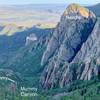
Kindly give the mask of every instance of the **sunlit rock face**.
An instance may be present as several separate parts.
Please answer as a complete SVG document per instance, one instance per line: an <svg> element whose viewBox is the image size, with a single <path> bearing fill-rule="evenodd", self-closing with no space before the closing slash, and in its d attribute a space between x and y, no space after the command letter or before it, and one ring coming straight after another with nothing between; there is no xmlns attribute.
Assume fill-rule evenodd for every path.
<svg viewBox="0 0 100 100"><path fill-rule="evenodd" d="M83 17L87 18L91 17L92 18L96 17L94 13L93 13L89 10L88 9L81 6L77 4L71 4L71 6L70 4L64 12L64 15L67 16L71 16L76 14L77 15L83 16Z"/></svg>
<svg viewBox="0 0 100 100"><path fill-rule="evenodd" d="M79 75L75 72L77 72L77 70L70 67L69 68L70 63L72 63L75 58L80 51L83 46L91 35L92 34L93 34L94 27L97 22L97 18L96 18L95 14L94 14L89 10L88 9L81 6L77 4L72 4L70 5L69 5L67 9L66 9L61 17L61 19L53 33L45 51L42 58L41 65L46 67L45 68L41 79L42 86L45 88L52 88L58 86L58 87L62 87L68 83L72 82L74 80L81 79L85 80L84 79L88 80L92 78L89 78L93 76L91 76L92 70L92 68L89 73L88 78L83 78L84 74L83 76L78 78ZM80 73L81 73L81 75L84 70L85 66L81 68L83 68L82 72L78 72ZM83 50L84 52L84 47ZM81 57L80 55L79 57ZM75 61L74 63L76 63Z"/></svg>

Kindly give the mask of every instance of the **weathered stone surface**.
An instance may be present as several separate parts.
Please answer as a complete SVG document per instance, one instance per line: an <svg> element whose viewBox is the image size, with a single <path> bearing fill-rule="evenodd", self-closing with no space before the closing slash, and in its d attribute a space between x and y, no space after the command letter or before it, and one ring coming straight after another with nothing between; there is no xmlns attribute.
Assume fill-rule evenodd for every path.
<svg viewBox="0 0 100 100"><path fill-rule="evenodd" d="M44 53L41 63L42 66L46 66L45 67L43 74L41 78L41 82L43 87L48 89L49 88L58 87L62 87L68 84L69 84L75 80L89 80L96 76L99 72L98 71L97 62L99 62L99 60L97 60L97 56L99 56L100 54L100 49L99 47L100 43L100 39L97 39L97 37L99 38L100 36L99 31L100 27L100 23L92 12L87 9L76 4L73 4L69 6L68 7L63 14L60 21L57 26L47 46L47 48L45 52ZM96 57L96 64L93 64L92 59L95 55ZM79 68L77 64L77 68L74 66L73 68L73 63L78 63L80 64ZM84 63L82 64L79 63L82 62Z"/></svg>
<svg viewBox="0 0 100 100"><path fill-rule="evenodd" d="M26 45L25 43L26 46L31 44L32 43L36 42L38 40L37 36L33 33L34 34L30 34L30 35L26 37Z"/></svg>

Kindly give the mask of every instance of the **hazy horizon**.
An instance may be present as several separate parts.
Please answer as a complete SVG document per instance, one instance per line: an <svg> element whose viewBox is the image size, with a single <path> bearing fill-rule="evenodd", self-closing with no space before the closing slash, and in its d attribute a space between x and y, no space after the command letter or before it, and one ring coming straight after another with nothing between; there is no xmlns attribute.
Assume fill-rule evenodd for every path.
<svg viewBox="0 0 100 100"><path fill-rule="evenodd" d="M43 3L39 4L0 4L0 7L7 6L22 6L35 5L40 5L49 6L47 5L54 6L56 5L61 6L66 6L72 4L72 3L69 4L65 3L61 3L57 4L59 3L52 3L54 4L50 3L45 4L45 2L43 5ZM96 3L94 4L81 4L79 5L86 6L90 6L95 5L100 3ZM78 4L80 3L75 3Z"/></svg>
<svg viewBox="0 0 100 100"><path fill-rule="evenodd" d="M89 0L80 0L82 1L78 0L70 0L72 1L68 0L49 0L51 1L43 0L27 0L29 1L25 0L8 0L10 1L6 0L0 0L0 5L24 5L37 4L35 5L39 4L43 5L48 4L59 4L57 5L61 4L59 5L63 4L67 4L68 5L72 3L76 3L84 5L93 5L99 3L100 3L100 1L98 0L94 0L96 1L92 0L91 1Z"/></svg>

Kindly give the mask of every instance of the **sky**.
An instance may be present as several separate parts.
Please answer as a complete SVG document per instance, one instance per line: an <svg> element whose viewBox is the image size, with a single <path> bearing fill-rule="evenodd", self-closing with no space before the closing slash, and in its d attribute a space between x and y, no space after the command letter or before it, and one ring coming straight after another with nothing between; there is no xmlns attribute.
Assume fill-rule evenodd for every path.
<svg viewBox="0 0 100 100"><path fill-rule="evenodd" d="M6 5L10 4L8 5L13 4L17 4L15 5L20 4L42 4L40 3L45 4L50 4L63 3L69 4L72 3L87 4L90 4L88 5L93 4L100 3L100 0L0 0L0 5L4 5L2 4Z"/></svg>

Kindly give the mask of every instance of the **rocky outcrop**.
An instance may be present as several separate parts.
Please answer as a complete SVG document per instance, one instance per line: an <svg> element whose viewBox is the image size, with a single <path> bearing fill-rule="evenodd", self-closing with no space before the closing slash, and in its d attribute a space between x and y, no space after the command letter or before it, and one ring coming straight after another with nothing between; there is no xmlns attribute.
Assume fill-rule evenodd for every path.
<svg viewBox="0 0 100 100"><path fill-rule="evenodd" d="M26 45L30 45L32 43L37 41L38 40L37 36L33 33L34 34L30 34L30 35L26 37Z"/></svg>
<svg viewBox="0 0 100 100"><path fill-rule="evenodd" d="M62 87L75 80L89 80L98 75L98 67L96 67L97 63L94 66L92 63L93 53L95 57L96 55L96 59L97 61L97 57L100 51L99 47L98 47L100 43L100 39L98 40L97 41L97 37L100 37L99 30L99 22L94 14L89 10L76 4L70 4L63 14L60 21L57 26L47 46L47 48L42 58L41 65L46 67L45 68L43 74L41 78L41 82L43 87L45 88ZM78 65L75 67L76 63L79 63L79 68ZM80 64L82 62L84 63L82 64ZM89 60L88 58L89 55ZM86 62L87 60L87 64ZM74 68L73 66L74 64Z"/></svg>
<svg viewBox="0 0 100 100"><path fill-rule="evenodd" d="M40 64L44 65L49 59L52 55L56 54L57 55L58 53L58 57L59 59L62 58L62 60L66 61L71 62L75 55L77 53L81 46L84 41L86 41L87 38L91 32L94 26L95 21L96 19L94 14L90 11L89 10L74 4L73 4L69 6L63 14L61 18L61 20L54 32L52 37L48 44L47 48L43 56L42 63ZM81 8L83 10L83 14L81 10ZM82 15L84 14L86 13L86 15ZM54 52L58 51L57 52L57 53Z"/></svg>

